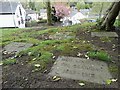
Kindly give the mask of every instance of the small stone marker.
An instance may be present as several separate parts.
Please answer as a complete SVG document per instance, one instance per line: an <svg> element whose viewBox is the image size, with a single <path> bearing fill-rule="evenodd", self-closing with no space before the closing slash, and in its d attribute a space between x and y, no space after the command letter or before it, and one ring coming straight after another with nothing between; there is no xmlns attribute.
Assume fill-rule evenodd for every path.
<svg viewBox="0 0 120 90"><path fill-rule="evenodd" d="M17 53L26 49L34 45L32 44L20 42L13 42L9 44L4 47L4 51L5 50L10 53Z"/></svg>
<svg viewBox="0 0 120 90"><path fill-rule="evenodd" d="M108 70L107 64L104 62L100 61L90 60L82 58L68 57L61 56L60 58L59 56L52 68L50 73L48 74L51 76L59 76L65 78L77 80L81 80L89 82L101 84L105 84L106 80L111 79L112 77Z"/></svg>
<svg viewBox="0 0 120 90"><path fill-rule="evenodd" d="M97 36L98 37L118 37L117 33L115 32L91 32L91 36L93 37Z"/></svg>
<svg viewBox="0 0 120 90"><path fill-rule="evenodd" d="M67 39L74 38L74 36L70 35L70 32L64 32L62 33L57 33L53 35L50 35L49 38L52 39L60 40L63 39Z"/></svg>

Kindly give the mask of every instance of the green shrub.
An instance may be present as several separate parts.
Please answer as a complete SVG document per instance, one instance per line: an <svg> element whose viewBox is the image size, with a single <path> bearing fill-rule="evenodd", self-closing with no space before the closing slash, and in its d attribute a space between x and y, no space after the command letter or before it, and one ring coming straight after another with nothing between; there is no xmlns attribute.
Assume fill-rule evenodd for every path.
<svg viewBox="0 0 120 90"><path fill-rule="evenodd" d="M110 57L106 52L102 51L90 51L89 53L88 51L88 55L90 58L94 58L104 61L111 61L111 58Z"/></svg>
<svg viewBox="0 0 120 90"><path fill-rule="evenodd" d="M48 62L51 60L53 54L47 51L43 51L45 52L42 52L41 57L40 55L39 59L47 63Z"/></svg>
<svg viewBox="0 0 120 90"><path fill-rule="evenodd" d="M46 19L42 19L37 22L38 24L41 23L47 23L47 20Z"/></svg>
<svg viewBox="0 0 120 90"><path fill-rule="evenodd" d="M28 27L37 26L37 22L35 21L28 21L30 22L26 22L26 26Z"/></svg>
<svg viewBox="0 0 120 90"><path fill-rule="evenodd" d="M120 20L116 20L114 24L116 26L120 26Z"/></svg>

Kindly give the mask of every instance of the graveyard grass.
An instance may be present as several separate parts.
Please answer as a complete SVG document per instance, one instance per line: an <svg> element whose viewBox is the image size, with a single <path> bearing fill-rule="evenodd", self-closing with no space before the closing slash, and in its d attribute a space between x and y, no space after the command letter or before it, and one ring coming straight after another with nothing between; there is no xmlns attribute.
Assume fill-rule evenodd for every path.
<svg viewBox="0 0 120 90"><path fill-rule="evenodd" d="M85 23L81 25L76 25L64 27L52 27L46 26L45 28L47 29L43 30L42 28L38 29L31 29L33 28L25 29L17 29L19 28L12 29L14 28L8 29L0 29L0 38L3 42L0 42L0 47L1 45L3 49L5 45L6 45L12 42L24 42L31 43L34 45L33 46L17 54L15 59L8 60L8 57L12 55L4 55L3 53L3 87L15 87L16 85L19 87L47 87L46 85L48 84L48 87L82 87L78 84L81 81L68 80L64 79L59 81L58 84L55 82L51 82L51 78L47 79L46 75L48 74L53 64L58 57L59 56L69 56L76 57L87 58L86 56L89 52L93 52L97 50L99 51L103 51L104 53L100 53L97 57L91 54L90 59L95 58L96 60L100 60L107 61L107 63L116 62L117 62L117 48L115 52L111 52L112 48L113 45L117 45L117 43L116 39L105 37L107 38L100 38L94 37L96 38L91 38L90 33L95 31L99 31L95 25L97 23ZM48 36L52 36L58 33L65 33L68 32L71 37L71 38L58 39L53 39ZM118 69L117 70L117 65L112 63L113 64L109 64L109 71L114 75L112 76L116 78ZM84 82L87 84L83 87L90 87L93 85L93 87L101 86L103 85L94 84L88 82ZM21 73L21 74L20 78L19 76L11 77L13 75L17 75L16 73ZM43 85L41 85L37 82L42 82ZM104 54L105 52L105 54L103 58L100 56ZM36 64L41 66L36 68ZM18 77L20 81L15 81ZM25 82L25 77L27 79ZM10 82L9 80L14 80ZM29 82L33 82L34 83L29 83ZM15 72L15 73L11 73L11 72ZM13 83L14 81L14 85L12 85ZM114 86L114 85L115 84L111 85ZM107 45L108 47L105 46Z"/></svg>

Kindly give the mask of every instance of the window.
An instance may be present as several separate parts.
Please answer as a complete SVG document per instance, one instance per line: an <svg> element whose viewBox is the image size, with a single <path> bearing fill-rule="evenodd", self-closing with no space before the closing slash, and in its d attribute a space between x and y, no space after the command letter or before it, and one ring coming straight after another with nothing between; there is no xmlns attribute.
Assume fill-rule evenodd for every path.
<svg viewBox="0 0 120 90"><path fill-rule="evenodd" d="M20 15L22 16L21 8L19 6Z"/></svg>

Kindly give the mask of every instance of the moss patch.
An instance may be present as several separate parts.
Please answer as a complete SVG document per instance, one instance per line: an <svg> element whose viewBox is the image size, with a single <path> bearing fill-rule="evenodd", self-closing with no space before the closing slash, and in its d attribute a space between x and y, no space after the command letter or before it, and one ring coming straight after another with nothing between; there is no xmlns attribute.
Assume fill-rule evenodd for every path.
<svg viewBox="0 0 120 90"><path fill-rule="evenodd" d="M104 61L111 61L111 57L104 51L90 51L89 53L88 51L88 55L90 58L94 58Z"/></svg>

